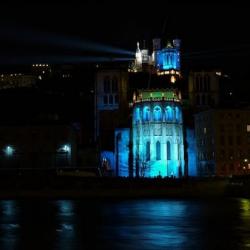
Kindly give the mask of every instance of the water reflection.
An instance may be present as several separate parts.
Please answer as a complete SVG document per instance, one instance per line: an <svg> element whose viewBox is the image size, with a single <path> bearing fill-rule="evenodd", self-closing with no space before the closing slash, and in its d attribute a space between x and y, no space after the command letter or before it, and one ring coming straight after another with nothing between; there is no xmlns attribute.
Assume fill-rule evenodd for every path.
<svg viewBox="0 0 250 250"><path fill-rule="evenodd" d="M62 200L60 201L56 201L55 204L57 208L56 219L56 235L55 248L64 250L69 249L75 248L79 244L78 239L76 236L75 228L76 220L76 214L74 211L74 202L70 200Z"/></svg>
<svg viewBox="0 0 250 250"><path fill-rule="evenodd" d="M229 200L198 201L182 200L150 200L107 202L99 201L72 201L68 200L52 201L38 201L34 200L28 201L0 201L0 250L46 250L55 250L106 249L129 249L133 250L138 249L189 249L250 249L250 199L234 199Z"/></svg>
<svg viewBox="0 0 250 250"><path fill-rule="evenodd" d="M245 249L246 248L250 249L250 237L249 239L250 231L250 200L248 199L241 199L240 202L240 210L241 210L240 214L241 222L239 228L240 233L241 232L242 241L242 245Z"/></svg>
<svg viewBox="0 0 250 250"><path fill-rule="evenodd" d="M0 202L0 236L1 234L0 241L0 249L9 250L15 249L18 243L19 239L18 234L19 236L19 230L20 226L18 218L19 210L19 208L16 201L9 200L5 200Z"/></svg>

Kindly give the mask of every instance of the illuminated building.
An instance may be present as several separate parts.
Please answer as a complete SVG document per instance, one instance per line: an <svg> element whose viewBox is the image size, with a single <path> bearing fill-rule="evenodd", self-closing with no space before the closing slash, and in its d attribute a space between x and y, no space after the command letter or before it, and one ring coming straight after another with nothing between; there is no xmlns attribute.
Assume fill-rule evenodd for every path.
<svg viewBox="0 0 250 250"><path fill-rule="evenodd" d="M130 72L139 72L145 70L152 71L150 72L155 72L159 75L180 75L180 39L174 39L173 42L167 42L167 45L161 49L161 39L157 38L153 40L153 50L151 55L149 55L149 50L145 48L140 50L139 42L137 42L137 46L135 60L129 69Z"/></svg>
<svg viewBox="0 0 250 250"><path fill-rule="evenodd" d="M197 168L199 176L226 176L248 174L250 173L250 117L250 110L238 109L213 109L211 110L201 112L195 115L195 129L197 152Z"/></svg>
<svg viewBox="0 0 250 250"><path fill-rule="evenodd" d="M152 56L147 48L140 49L140 45L138 42L135 54L135 62L125 71L123 70L99 68L97 73L95 86L96 139L98 143L100 151L100 162L105 168L112 169L115 176L146 177L157 177L157 176L178 178L185 175L184 150L183 121L181 93L176 87L176 83L180 77L180 41L175 39L172 43L168 42L166 47L161 48L161 39L154 39ZM148 72L151 75L150 80L145 80L145 75L147 78ZM132 82L132 76L135 76L135 83ZM143 89L147 83L151 85Z"/></svg>
<svg viewBox="0 0 250 250"><path fill-rule="evenodd" d="M134 99L133 106L133 123L132 127L133 143L133 164L134 176L146 177L167 176L182 177L184 174L184 156L183 133L183 126L181 100L178 91L171 89L165 89L163 90L149 90L139 91L139 92Z"/></svg>

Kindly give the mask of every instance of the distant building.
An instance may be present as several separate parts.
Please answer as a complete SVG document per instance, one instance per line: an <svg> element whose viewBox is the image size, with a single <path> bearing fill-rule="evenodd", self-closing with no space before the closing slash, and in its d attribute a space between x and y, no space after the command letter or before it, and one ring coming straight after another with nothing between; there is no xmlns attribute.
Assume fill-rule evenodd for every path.
<svg viewBox="0 0 250 250"><path fill-rule="evenodd" d="M203 70L201 71L190 71L188 78L188 93L189 103L190 107L196 110L205 110L211 108L222 106L234 106L235 94L233 86L229 76L220 71L216 70Z"/></svg>
<svg viewBox="0 0 250 250"><path fill-rule="evenodd" d="M24 74L20 73L6 73L0 75L0 90L3 89L18 88L31 87L35 86L37 78L33 75Z"/></svg>
<svg viewBox="0 0 250 250"><path fill-rule="evenodd" d="M46 168L55 168L59 167L62 168L76 166L77 150L76 137L76 133L72 127L66 125L48 124L46 125L37 125L27 126L23 125L7 126L0 126L0 168L29 168L33 169Z"/></svg>
<svg viewBox="0 0 250 250"><path fill-rule="evenodd" d="M222 176L241 175L246 173L250 173L250 110L236 109L219 109L217 110L214 109L195 114L195 129L197 152L197 168L199 176Z"/></svg>
<svg viewBox="0 0 250 250"><path fill-rule="evenodd" d="M100 164L105 163L104 165L113 170L113 175L118 176L143 177L181 177L185 175L183 125L181 94L176 85L180 77L180 41L176 39L172 43L168 42L166 47L161 48L161 41L158 39L153 39L153 51L150 56L149 51L145 46L141 51L138 42L135 54L135 61L128 67L117 69L113 64L113 68L100 68L97 70L95 86L95 122L96 140L100 150Z"/></svg>
<svg viewBox="0 0 250 250"><path fill-rule="evenodd" d="M103 68L98 70L96 75L95 84L95 138L100 144L101 149L112 150L114 149L114 140L113 140L115 128L122 126L127 125L128 121L129 112L128 101L128 74L127 69L119 68Z"/></svg>

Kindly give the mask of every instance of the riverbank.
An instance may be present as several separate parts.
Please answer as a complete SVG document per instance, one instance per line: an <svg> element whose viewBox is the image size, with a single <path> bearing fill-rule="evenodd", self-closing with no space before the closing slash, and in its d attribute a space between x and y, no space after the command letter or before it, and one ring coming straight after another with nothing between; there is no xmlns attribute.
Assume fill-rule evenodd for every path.
<svg viewBox="0 0 250 250"><path fill-rule="evenodd" d="M107 199L112 198L116 199L141 198L198 198L242 197L250 197L250 177L246 176L231 178L185 178L181 179L169 178L122 178L110 177L84 176L76 171L74 175L63 175L54 170L43 170L11 171L2 171L0 175L0 199L44 198L53 199Z"/></svg>
<svg viewBox="0 0 250 250"><path fill-rule="evenodd" d="M68 199L88 199L93 198L102 199L113 198L117 199L130 198L192 198L217 197L222 197L227 195L229 180L227 179L205 179L201 180L195 179L142 179L118 178L107 177L101 178L88 177L56 176L21 176L17 177L1 178L0 187L0 199L16 199L29 198Z"/></svg>

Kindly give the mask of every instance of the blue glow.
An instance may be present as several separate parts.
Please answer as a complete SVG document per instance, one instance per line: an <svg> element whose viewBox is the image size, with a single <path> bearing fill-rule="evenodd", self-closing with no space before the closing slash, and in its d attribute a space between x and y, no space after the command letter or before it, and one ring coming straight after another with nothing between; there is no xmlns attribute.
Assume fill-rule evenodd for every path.
<svg viewBox="0 0 250 250"><path fill-rule="evenodd" d="M133 159L134 175L144 177L155 177L159 176L166 177L181 177L184 173L184 151L183 136L182 113L181 106L175 102L163 101L159 102L153 100L149 102L151 103L145 102L136 103L134 107L133 118ZM139 124L138 122L140 113L139 110L143 110L143 118ZM150 119L151 112L153 115L153 119ZM165 112L161 113L163 109Z"/></svg>
<svg viewBox="0 0 250 250"><path fill-rule="evenodd" d="M143 120L145 121L149 121L150 119L150 110L148 106L145 106L143 109Z"/></svg>
<svg viewBox="0 0 250 250"><path fill-rule="evenodd" d="M115 153L116 157L115 161L116 169L116 175L119 176L124 177L128 177L129 175L129 147L130 133L130 129L128 128L124 128L120 129L116 129L115 134Z"/></svg>
<svg viewBox="0 0 250 250"><path fill-rule="evenodd" d="M197 176L198 174L197 167L196 150L195 132L194 129L186 128L186 134L187 146L188 164L188 175L191 176Z"/></svg>
<svg viewBox="0 0 250 250"><path fill-rule="evenodd" d="M4 151L7 156L12 156L13 155L15 150L14 149L12 146L9 145L5 147Z"/></svg>
<svg viewBox="0 0 250 250"><path fill-rule="evenodd" d="M140 108L136 108L135 111L135 119L136 121L140 121Z"/></svg>
<svg viewBox="0 0 250 250"><path fill-rule="evenodd" d="M170 69L176 70L180 70L180 57L179 48L176 48L173 47L169 48L165 48L162 50L157 52L156 57L156 66L161 70L172 70Z"/></svg>
<svg viewBox="0 0 250 250"><path fill-rule="evenodd" d="M114 172L115 172L114 154L114 152L110 151L101 151L100 157L101 167L104 167L103 164L105 161L105 168L106 170L110 170Z"/></svg>
<svg viewBox="0 0 250 250"><path fill-rule="evenodd" d="M169 106L167 106L166 109L166 120L169 121L173 120L173 111L171 107Z"/></svg>
<svg viewBox="0 0 250 250"><path fill-rule="evenodd" d="M158 121L162 120L162 112L160 107L158 106L157 105L154 109L154 120L156 121Z"/></svg>

